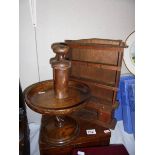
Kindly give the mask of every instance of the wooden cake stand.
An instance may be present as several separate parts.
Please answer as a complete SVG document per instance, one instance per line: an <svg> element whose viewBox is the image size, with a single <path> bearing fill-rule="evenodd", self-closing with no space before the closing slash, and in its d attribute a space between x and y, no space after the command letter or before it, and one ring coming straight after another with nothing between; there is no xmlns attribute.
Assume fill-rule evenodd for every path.
<svg viewBox="0 0 155 155"><path fill-rule="evenodd" d="M71 62L65 59L65 56L70 48L66 44L62 43L56 43L51 46L55 54L56 52L56 57L49 60L53 69L53 80L49 80L37 83L32 85L25 89L24 93L25 97L26 104L33 110L37 112L42 114L51 116L50 121L47 121L43 128L45 135L45 140L49 143L55 146L61 146L66 144L70 142L75 138L76 138L79 132L79 126L76 120L67 115L82 108L87 102L90 96L90 91L87 85L77 82L73 81L69 81L69 70L71 66Z"/></svg>

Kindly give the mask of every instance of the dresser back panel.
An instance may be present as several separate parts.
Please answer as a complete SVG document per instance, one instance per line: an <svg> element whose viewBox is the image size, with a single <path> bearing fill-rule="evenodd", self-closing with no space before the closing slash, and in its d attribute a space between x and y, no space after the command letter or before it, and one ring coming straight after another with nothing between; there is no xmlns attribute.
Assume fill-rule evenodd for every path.
<svg viewBox="0 0 155 155"><path fill-rule="evenodd" d="M98 39L97 39L83 39L79 40L66 40L66 42L70 48L70 50L67 56L68 59L71 60L72 66L70 72L70 78L73 80L77 80L77 81L85 83L90 87L91 91L93 97L101 98L105 101L108 101L109 104L114 104L116 100L116 97L120 75L122 60L123 56L123 52L125 45L121 40Z"/></svg>

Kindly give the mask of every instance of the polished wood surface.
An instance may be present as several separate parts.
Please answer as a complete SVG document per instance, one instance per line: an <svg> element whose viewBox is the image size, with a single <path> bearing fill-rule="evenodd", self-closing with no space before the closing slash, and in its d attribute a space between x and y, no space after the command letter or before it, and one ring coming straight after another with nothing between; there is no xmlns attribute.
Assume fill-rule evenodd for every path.
<svg viewBox="0 0 155 155"><path fill-rule="evenodd" d="M29 86L25 91L25 99L28 106L32 109L43 114L41 128L39 143L40 145L40 151L41 155L63 154L66 155L70 154L72 149L78 147L83 147L107 145L109 144L111 133L104 133L104 130L115 127L116 122L113 116L115 108L119 106L116 100L116 96L118 89L118 85L120 74L123 52L126 45L120 40L92 39L85 39L83 40L69 40L64 43L56 43L52 45L52 49L56 54L55 58L50 58L50 63L53 69L53 80L43 81ZM96 135L86 135L86 129L95 129L97 133Z"/></svg>
<svg viewBox="0 0 155 155"><path fill-rule="evenodd" d="M92 110L88 109L81 109L81 110L72 114L73 117L76 117L80 119L85 121L86 122L93 122L94 125L99 125L99 126L108 128L113 129L115 128L116 122L115 118L112 118L112 116L111 111L105 111L107 112L101 111L103 113L99 113L97 109L97 111L90 109Z"/></svg>
<svg viewBox="0 0 155 155"><path fill-rule="evenodd" d="M61 146L68 143L73 139L77 137L79 133L79 126L76 120L70 117L66 116L51 116L44 124L43 128L42 128L44 136L44 138L45 142L54 146Z"/></svg>
<svg viewBox="0 0 155 155"><path fill-rule="evenodd" d="M71 66L71 65L70 61L66 60L65 61L65 56L67 53L69 49L69 48L66 44L62 43L55 43L51 46L55 54L56 52L56 56L54 60L53 57L50 61L51 65L53 69L53 73L54 87L55 98L61 99L66 98L67 98L70 93L68 92L70 89L69 87L68 89L69 75L69 70Z"/></svg>
<svg viewBox="0 0 155 155"><path fill-rule="evenodd" d="M119 70L121 69L115 66L111 66L100 64L96 64L88 62L74 61L72 61L72 65L71 76L74 77L82 78L87 80L88 79L95 82L102 84L111 86L115 86L115 78L117 71L121 71Z"/></svg>
<svg viewBox="0 0 155 155"><path fill-rule="evenodd" d="M96 124L93 123L95 122L90 122L79 119L79 117L73 116L71 117L77 120L80 127L79 133L77 137L71 142L67 144L64 146L54 146L51 144L47 142L45 135L46 134L44 128L46 122L50 122L51 117L47 116L44 115L42 118L42 124L40 134L39 144L40 146L40 154L43 155L70 155L73 149L75 148L84 147L101 146L105 146L109 145L111 133L107 128L101 126ZM86 130L88 130L89 129L95 129L96 133L95 135L87 135ZM108 130L109 132L107 133L103 132L106 130Z"/></svg>
<svg viewBox="0 0 155 155"><path fill-rule="evenodd" d="M78 82L82 82L88 85L91 90L92 97L90 101L86 106L86 109L93 111L96 111L96 114L101 124L103 123L106 127L110 127L114 128L114 124L116 124L114 117L114 111L118 106L118 102L116 101L116 97L118 89L118 86L120 75L122 61L124 48L127 47L123 41L119 40L101 39L94 38L92 39L69 40L65 41L70 48L69 52L67 55L68 60L70 60L72 64L71 70L71 74L70 79ZM96 119L95 115L93 119Z"/></svg>
<svg viewBox="0 0 155 155"><path fill-rule="evenodd" d="M101 147L96 147L86 148L82 148L74 149L72 153L72 155L77 155L78 153L78 151L84 152L85 154L86 155L129 155L129 154L126 149L124 145L120 144L110 144L112 145Z"/></svg>
<svg viewBox="0 0 155 155"><path fill-rule="evenodd" d="M50 63L53 69L53 80L42 81L32 85L26 88L24 92L26 102L29 107L35 111L42 114L51 115L51 118L49 122L47 122L44 128L46 140L49 143L55 146L60 146L64 145L68 143L77 137L79 130L79 126L76 120L65 115L67 115L80 109L85 105L90 97L90 91L87 85L80 82L73 81L69 81L69 70L71 67L71 62L65 59L67 53L70 48L64 43L54 43L51 47L56 54L55 58L50 58Z"/></svg>
<svg viewBox="0 0 155 155"><path fill-rule="evenodd" d="M75 81L69 81L68 90L68 97L64 98L57 98L55 94L53 80L49 80L45 81L39 82L30 86L26 88L24 92L25 94L25 99L28 106L35 111L41 113L41 114L54 115L52 114L59 115L64 115L70 113L79 109L82 108L87 101L87 100L90 96L90 92L88 86L85 84L80 83Z"/></svg>

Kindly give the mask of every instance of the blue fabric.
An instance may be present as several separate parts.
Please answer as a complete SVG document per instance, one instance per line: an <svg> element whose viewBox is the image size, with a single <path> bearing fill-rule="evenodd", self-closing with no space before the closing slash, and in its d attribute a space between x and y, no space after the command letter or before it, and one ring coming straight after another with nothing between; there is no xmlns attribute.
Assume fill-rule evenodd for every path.
<svg viewBox="0 0 155 155"><path fill-rule="evenodd" d="M129 133L135 133L135 77L130 75L126 76L121 76L120 79L119 86L119 90L117 94L117 98L119 102L119 106L118 109L115 110L115 118L118 120L116 121L123 120L124 128L125 131Z"/></svg>

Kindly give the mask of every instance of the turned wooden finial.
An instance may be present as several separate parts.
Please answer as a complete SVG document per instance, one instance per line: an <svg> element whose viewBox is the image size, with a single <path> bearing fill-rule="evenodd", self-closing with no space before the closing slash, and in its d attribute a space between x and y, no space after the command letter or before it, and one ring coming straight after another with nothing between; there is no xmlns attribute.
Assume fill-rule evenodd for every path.
<svg viewBox="0 0 155 155"><path fill-rule="evenodd" d="M55 43L53 44L52 44L51 48L52 48L54 53L56 53L56 57L58 61L64 60L65 59L65 55L68 53L69 49L70 48L66 45L68 44L62 43Z"/></svg>

